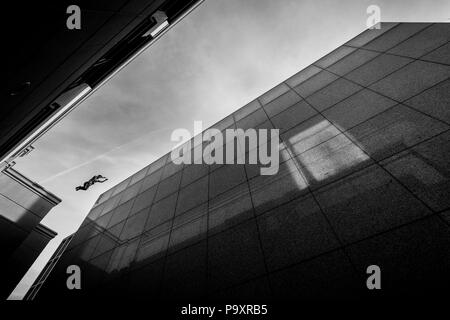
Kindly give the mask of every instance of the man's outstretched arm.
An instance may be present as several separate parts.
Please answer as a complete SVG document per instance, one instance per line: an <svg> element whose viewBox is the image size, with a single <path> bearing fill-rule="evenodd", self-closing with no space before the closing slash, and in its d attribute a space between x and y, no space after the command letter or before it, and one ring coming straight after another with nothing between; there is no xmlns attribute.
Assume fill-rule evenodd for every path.
<svg viewBox="0 0 450 320"><path fill-rule="evenodd" d="M102 183L108 180L109 179L100 175L98 177L97 175L96 181Z"/></svg>

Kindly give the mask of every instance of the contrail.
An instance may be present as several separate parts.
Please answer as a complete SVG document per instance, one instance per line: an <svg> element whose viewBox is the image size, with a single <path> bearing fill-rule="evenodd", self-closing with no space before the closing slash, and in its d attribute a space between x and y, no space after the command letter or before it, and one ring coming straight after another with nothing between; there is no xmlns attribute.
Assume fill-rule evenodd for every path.
<svg viewBox="0 0 450 320"><path fill-rule="evenodd" d="M170 129L171 128L165 128L157 129L137 138L127 142L121 145L117 146L110 150L87 161L58 173L54 175L49 177L41 182L41 183L45 183L54 179L61 176L78 169L91 163L97 161L102 158L103 158L109 154L131 144L144 138L152 134Z"/></svg>

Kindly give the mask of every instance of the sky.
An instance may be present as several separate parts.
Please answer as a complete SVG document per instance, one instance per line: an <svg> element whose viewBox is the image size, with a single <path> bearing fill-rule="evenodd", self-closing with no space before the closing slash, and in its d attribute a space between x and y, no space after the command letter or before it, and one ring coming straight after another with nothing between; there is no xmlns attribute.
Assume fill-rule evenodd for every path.
<svg viewBox="0 0 450 320"><path fill-rule="evenodd" d="M180 127L192 131L194 121L202 120L205 128L220 120L341 45L366 29L367 10L368 5L378 5L381 10L381 20L391 22L450 22L450 1L446 0L216 0L206 0L202 4L85 101L34 144L35 150L27 156L17 160L16 169L62 199L61 203L50 211L41 223L58 232L58 236L50 242L11 295L17 299L23 296L63 238L77 230L99 195L168 152L176 144L169 139L172 131ZM77 192L73 189L96 174L102 174L110 179L105 183L95 185L86 192Z"/></svg>

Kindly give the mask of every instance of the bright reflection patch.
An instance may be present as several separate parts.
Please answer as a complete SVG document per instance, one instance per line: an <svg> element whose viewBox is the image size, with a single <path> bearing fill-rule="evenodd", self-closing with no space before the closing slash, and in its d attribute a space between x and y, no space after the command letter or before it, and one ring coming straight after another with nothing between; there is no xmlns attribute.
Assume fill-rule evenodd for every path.
<svg viewBox="0 0 450 320"><path fill-rule="evenodd" d="M325 120L297 134L289 139L289 143L294 146L294 151L307 150L296 157L299 162L303 173L309 185L312 181L310 180L321 181L364 161L370 159L367 155L345 135L340 133L338 129L327 121ZM333 137L324 142L328 137Z"/></svg>
<svg viewBox="0 0 450 320"><path fill-rule="evenodd" d="M280 152L281 155L283 159L283 162L287 165L288 169L288 171L291 175L292 180L294 181L299 190L302 190L308 187L308 185L305 180L304 180L300 174L295 174L299 171L294 162L295 161L289 160L289 156L288 153L284 152ZM286 144L282 143L280 145L280 149Z"/></svg>
<svg viewBox="0 0 450 320"><path fill-rule="evenodd" d="M312 126L305 130L301 131L289 138L289 144L294 154L299 154L307 150L312 147L316 146L322 141L330 138L340 134L339 130L328 121L323 119L322 121Z"/></svg>

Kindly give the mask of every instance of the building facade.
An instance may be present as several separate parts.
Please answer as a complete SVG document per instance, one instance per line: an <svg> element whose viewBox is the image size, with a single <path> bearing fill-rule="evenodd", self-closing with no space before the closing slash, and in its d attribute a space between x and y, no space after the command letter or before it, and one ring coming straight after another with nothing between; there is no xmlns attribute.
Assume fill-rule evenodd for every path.
<svg viewBox="0 0 450 320"><path fill-rule="evenodd" d="M8 168L0 172L0 248L2 255L2 264L0 268L0 277L1 281L0 292L0 299L6 299L50 240L56 236L56 233L43 225L39 223L51 209L61 201L60 199L37 184L24 176L12 168Z"/></svg>
<svg viewBox="0 0 450 320"><path fill-rule="evenodd" d="M276 175L260 175L261 164L210 165L202 164L173 164L169 153L101 195L42 287L37 299L65 298L120 297L169 300L186 299L263 299L359 298L378 294L377 290L368 290L366 283L368 266L377 265L382 273L382 296L416 296L437 294L448 288L450 264L449 189L450 167L450 94L450 24L414 23L382 23L380 29L367 30L240 109L213 126L221 131L230 128L280 129L280 166ZM78 265L81 270L81 290L68 290L66 286L68 265ZM193 150L204 146L194 144Z"/></svg>
<svg viewBox="0 0 450 320"><path fill-rule="evenodd" d="M45 282L49 274L50 274L54 267L61 257L74 235L74 233L62 240L58 247L53 254L50 259L46 264L39 275L33 283L26 294L23 299L26 300L33 300L38 293L40 289Z"/></svg>

